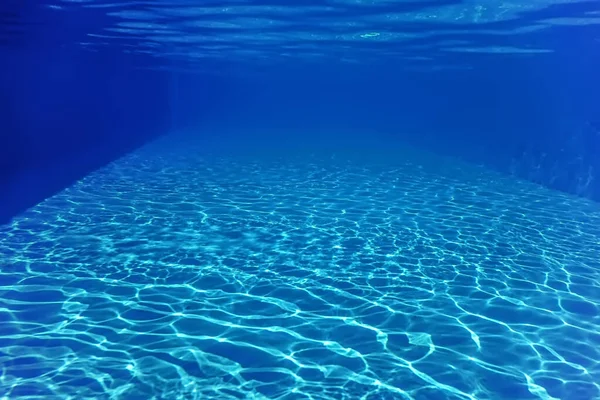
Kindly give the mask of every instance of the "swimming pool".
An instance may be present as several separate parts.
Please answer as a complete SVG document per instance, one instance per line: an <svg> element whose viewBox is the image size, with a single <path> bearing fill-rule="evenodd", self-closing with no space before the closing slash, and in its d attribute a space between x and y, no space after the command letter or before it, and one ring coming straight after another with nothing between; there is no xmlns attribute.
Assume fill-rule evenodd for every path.
<svg viewBox="0 0 600 400"><path fill-rule="evenodd" d="M590 399L600 397L600 256L600 205L454 160L407 148L384 152L288 152L244 155L208 153L193 144L164 138L112 163L38 205L0 229L0 367L0 393L3 399L23 398L170 399Z"/></svg>

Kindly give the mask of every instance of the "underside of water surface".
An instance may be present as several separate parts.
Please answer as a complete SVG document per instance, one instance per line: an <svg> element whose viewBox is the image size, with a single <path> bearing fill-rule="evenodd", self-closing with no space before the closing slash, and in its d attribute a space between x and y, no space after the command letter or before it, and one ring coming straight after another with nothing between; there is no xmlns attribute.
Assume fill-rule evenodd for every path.
<svg viewBox="0 0 600 400"><path fill-rule="evenodd" d="M412 149L398 149L371 155L367 152L292 152L238 155L202 152L201 147L167 138L158 141L112 163L38 205L1 229L0 253L4 257L0 280L0 387L5 399L27 398L62 399L546 399L591 399L600 396L600 294L598 276L600 245L600 208L599 204Z"/></svg>

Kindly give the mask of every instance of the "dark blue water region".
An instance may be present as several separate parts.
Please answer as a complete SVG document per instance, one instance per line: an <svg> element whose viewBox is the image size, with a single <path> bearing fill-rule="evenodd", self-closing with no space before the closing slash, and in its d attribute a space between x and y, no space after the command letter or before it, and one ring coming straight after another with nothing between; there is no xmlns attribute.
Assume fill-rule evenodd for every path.
<svg viewBox="0 0 600 400"><path fill-rule="evenodd" d="M284 150L229 153L166 137L104 167L29 210L0 229L0 397L26 399L247 399L591 399L600 397L600 274L600 204L406 147L379 152Z"/></svg>

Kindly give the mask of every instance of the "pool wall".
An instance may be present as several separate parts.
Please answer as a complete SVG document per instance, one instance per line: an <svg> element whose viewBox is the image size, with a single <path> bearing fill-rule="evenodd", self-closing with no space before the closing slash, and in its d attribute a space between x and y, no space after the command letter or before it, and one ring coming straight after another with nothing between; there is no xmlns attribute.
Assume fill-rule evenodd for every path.
<svg viewBox="0 0 600 400"><path fill-rule="evenodd" d="M229 68L213 68L209 75L202 71L172 72L153 70L148 60L117 50L83 51L68 46L46 45L39 37L32 41L4 50L8 56L0 68L0 116L3 128L0 137L0 180L1 184L17 180L19 185L1 199L2 220L40 201L97 168L128 152L160 134L183 131L224 141L226 146L273 146L283 143L334 147L342 144L379 145L409 143L447 155L456 156L563 191L600 200L600 182L596 175L600 169L600 103L593 98L600 90L600 79L584 80L581 76L595 76L591 71L593 60L575 64L556 64L554 69L544 69L545 58L535 62L526 59L504 63L501 70L483 60L478 70L407 71L369 66L302 67L252 71ZM25 172L42 173L32 178L19 178Z"/></svg>
<svg viewBox="0 0 600 400"><path fill-rule="evenodd" d="M49 46L35 49L5 49L10 56L3 60L0 70L0 118L2 122L2 131L0 135L0 183L4 194L0 202L3 219L34 204L92 171L170 129L169 92L169 77L163 72L138 69L133 58L121 52L74 52L67 48Z"/></svg>
<svg viewBox="0 0 600 400"><path fill-rule="evenodd" d="M189 132L238 132L240 142L247 134L265 133L264 145L270 145L275 141L296 141L300 143L343 143L356 140L369 144L408 142L442 154L455 156L562 191L600 200L600 181L597 176L600 170L600 103L594 100L594 93L600 92L600 79L584 80L579 77L592 76L589 63L557 65L552 70L544 69L543 62L553 61L548 59L535 62L522 59L503 64L504 69L495 71L492 61L482 70L414 72L368 67L339 66L327 70L320 66L313 71L309 69L262 71L263 77L236 78L228 76L210 78L211 85L217 86L216 81L221 80L219 90L211 97L210 112L204 114L206 99L196 108L197 124L188 122ZM192 109L208 77L186 77L186 90L178 97L188 110Z"/></svg>

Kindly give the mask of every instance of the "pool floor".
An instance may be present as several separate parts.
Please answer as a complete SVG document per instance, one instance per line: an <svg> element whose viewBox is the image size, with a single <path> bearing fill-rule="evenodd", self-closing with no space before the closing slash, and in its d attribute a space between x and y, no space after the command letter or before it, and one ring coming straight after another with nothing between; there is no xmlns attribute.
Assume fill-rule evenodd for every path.
<svg viewBox="0 0 600 400"><path fill-rule="evenodd" d="M204 153L200 145L172 143L165 137L101 169L0 228L0 399L420 399L600 399L600 204L550 190L477 167L409 149L375 153L292 152L245 155Z"/></svg>

